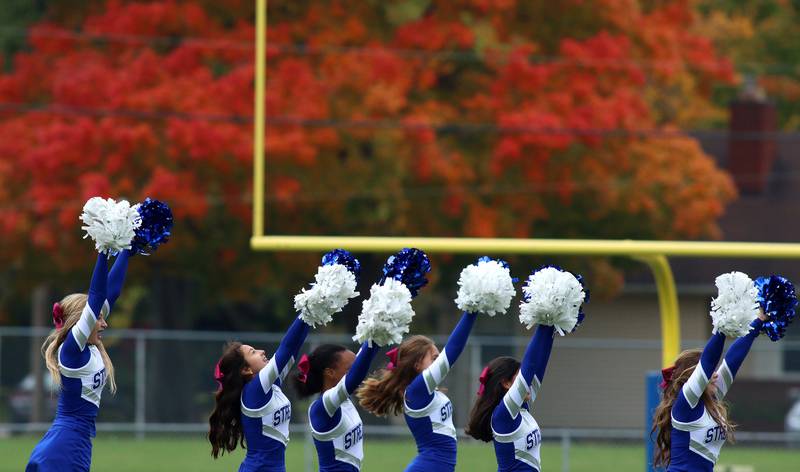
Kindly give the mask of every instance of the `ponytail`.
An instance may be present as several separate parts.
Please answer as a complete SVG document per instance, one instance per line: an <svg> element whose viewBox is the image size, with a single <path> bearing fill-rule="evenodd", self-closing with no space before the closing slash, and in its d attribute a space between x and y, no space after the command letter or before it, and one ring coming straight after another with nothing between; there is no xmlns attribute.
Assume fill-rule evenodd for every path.
<svg viewBox="0 0 800 472"><path fill-rule="evenodd" d="M318 393L322 393L324 381L324 373L326 369L335 367L339 361L340 354L348 349L345 346L332 344L324 344L317 347L308 357L308 372L303 372L298 363L298 373L294 378L294 386L301 398L305 398Z"/></svg>
<svg viewBox="0 0 800 472"><path fill-rule="evenodd" d="M418 368L419 363L435 344L430 338L418 335L410 337L401 343L397 352L397 363L391 370L387 368L381 369L375 377L365 380L357 393L361 406L376 416L397 415L403 413L404 394L407 387L420 372Z"/></svg>
<svg viewBox="0 0 800 472"><path fill-rule="evenodd" d="M683 386L692 374L696 368L703 368L699 366L702 350L688 350L681 353L676 360L672 377L662 392L662 399L654 414L651 436L657 432L655 444L654 461L654 467L666 467L670 464L671 436L671 420L672 408ZM735 425L729 421L727 407L725 403L711 396L705 390L701 397L707 411L717 423L725 430L728 440L733 441Z"/></svg>
<svg viewBox="0 0 800 472"><path fill-rule="evenodd" d="M502 383L512 381L520 368L520 362L511 357L497 357L486 366L486 376L483 382L483 392L479 394L471 410L465 432L473 438L486 442L492 441L493 437L491 422L495 408L499 405L507 391Z"/></svg>
<svg viewBox="0 0 800 472"><path fill-rule="evenodd" d="M238 342L231 342L226 345L224 352L217 365L218 371L215 375L220 386L215 395L215 407L209 418L209 426L208 439L212 446L211 456L216 459L226 452L232 452L239 445L244 448L244 435L241 422L241 413L240 404L242 391L249 378L242 373L247 365L241 349L242 344Z"/></svg>

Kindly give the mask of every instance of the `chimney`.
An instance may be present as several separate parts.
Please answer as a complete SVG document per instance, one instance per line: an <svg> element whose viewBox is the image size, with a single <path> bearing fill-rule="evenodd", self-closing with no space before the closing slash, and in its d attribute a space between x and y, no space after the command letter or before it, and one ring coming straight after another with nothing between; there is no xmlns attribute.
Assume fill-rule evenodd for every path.
<svg viewBox="0 0 800 472"><path fill-rule="evenodd" d="M731 117L730 122L728 168L740 192L744 194L761 194L766 189L776 154L777 111L775 105L766 98L766 94L757 84L756 79L751 76L745 78L744 84L739 96L730 106Z"/></svg>

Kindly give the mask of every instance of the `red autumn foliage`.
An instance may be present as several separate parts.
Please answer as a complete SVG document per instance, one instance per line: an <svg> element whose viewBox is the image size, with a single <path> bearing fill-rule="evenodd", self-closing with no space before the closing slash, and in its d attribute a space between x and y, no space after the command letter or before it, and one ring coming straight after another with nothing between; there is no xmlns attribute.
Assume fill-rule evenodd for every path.
<svg viewBox="0 0 800 472"><path fill-rule="evenodd" d="M426 2L271 1L269 5L267 112L267 232L301 234L402 234L444 236L700 238L718 236L717 220L734 193L731 182L691 138L675 130L675 122L652 97L689 75L698 86L681 90L687 100L707 100L711 85L732 80L731 67L704 37L688 32L694 18L689 0L654 4L629 0L566 1L460 0L413 8ZM85 266L88 245L77 238L81 203L94 194L139 200L149 195L170 202L177 218L175 243L165 251L174 264L194 267L202 259L217 273L235 272L243 277L220 278L221 288L263 283L246 247L250 226L253 59L252 2L111 1L85 18L78 33L55 22L38 24L29 30L30 51L14 56L12 71L0 77L0 103L10 106L0 113L0 233L4 242L0 263L32 264L34 254L48 253L49 261L64 270Z"/></svg>

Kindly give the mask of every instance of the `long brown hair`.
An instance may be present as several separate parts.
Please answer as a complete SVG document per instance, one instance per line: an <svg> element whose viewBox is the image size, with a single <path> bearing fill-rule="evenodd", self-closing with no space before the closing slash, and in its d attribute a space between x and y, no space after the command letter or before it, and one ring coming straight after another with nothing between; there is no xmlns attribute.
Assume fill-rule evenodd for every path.
<svg viewBox="0 0 800 472"><path fill-rule="evenodd" d="M393 370L383 369L378 372L377 377L367 378L357 392L361 406L376 416L397 415L403 412L404 393L406 388L419 373L418 365L434 345L433 341L426 336L414 335L403 341L398 348L397 361Z"/></svg>
<svg viewBox="0 0 800 472"><path fill-rule="evenodd" d="M242 428L240 402L243 388L252 377L243 373L247 363L241 350L242 344L238 342L229 342L225 347L218 364L220 377L216 379L221 385L215 394L215 407L209 418L209 426L208 439L212 446L212 455L215 459L227 452L232 452L239 445L244 448L244 433Z"/></svg>
<svg viewBox="0 0 800 472"><path fill-rule="evenodd" d="M651 435L657 431L654 465L655 467L668 466L670 462L671 432L671 412L674 403L683 386L692 374L699 363L703 351L694 349L681 352L675 362L675 369L671 380L662 393L662 399L654 414L653 426L651 430ZM734 438L733 433L735 425L729 421L727 404L711 395L705 390L701 397L706 409L715 421L725 430L728 440L733 442Z"/></svg>
<svg viewBox="0 0 800 472"><path fill-rule="evenodd" d="M78 322L86 305L88 298L86 294L77 293L68 295L59 302L64 312L64 323L62 327L51 332L46 339L41 347L41 351L46 363L46 365L51 374L54 384L61 387L61 380L58 357L58 350L71 330ZM110 392L114 394L117 388L115 383L114 368L113 364L102 342L99 339L95 345L97 347L103 361L109 386Z"/></svg>
<svg viewBox="0 0 800 472"><path fill-rule="evenodd" d="M503 386L504 382L513 380L520 367L520 362L514 358L505 356L493 359L487 366L488 373L484 385L483 393L478 396L470 412L466 433L476 439L486 442L492 441L493 437L491 426L491 420L494 411L508 390Z"/></svg>

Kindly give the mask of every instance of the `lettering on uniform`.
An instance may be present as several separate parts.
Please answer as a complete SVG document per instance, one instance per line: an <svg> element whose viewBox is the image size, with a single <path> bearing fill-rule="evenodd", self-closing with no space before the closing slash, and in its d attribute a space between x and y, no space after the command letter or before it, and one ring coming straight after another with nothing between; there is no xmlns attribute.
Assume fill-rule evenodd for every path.
<svg viewBox="0 0 800 472"><path fill-rule="evenodd" d="M92 388L95 389L101 388L105 385L106 379L106 370L105 368L95 373L93 377L93 383Z"/></svg>
<svg viewBox="0 0 800 472"><path fill-rule="evenodd" d="M441 421L444 422L450 417L452 416L452 406L451 402L448 401L447 403L440 408Z"/></svg>
<svg viewBox="0 0 800 472"><path fill-rule="evenodd" d="M291 420L291 404L287 404L282 407L274 412L273 417L273 427L276 427L283 422Z"/></svg>
<svg viewBox="0 0 800 472"><path fill-rule="evenodd" d="M533 449L536 446L541 443L541 434L539 429L536 429L528 434L526 438L526 446L527 450Z"/></svg>
<svg viewBox="0 0 800 472"><path fill-rule="evenodd" d="M715 426L715 427L708 429L706 434L705 441L706 444L716 441L721 440L726 440L726 434L725 429L720 426Z"/></svg>
<svg viewBox="0 0 800 472"><path fill-rule="evenodd" d="M344 446L345 450L349 449L363 439L363 433L362 424L359 424L345 435L344 442Z"/></svg>

